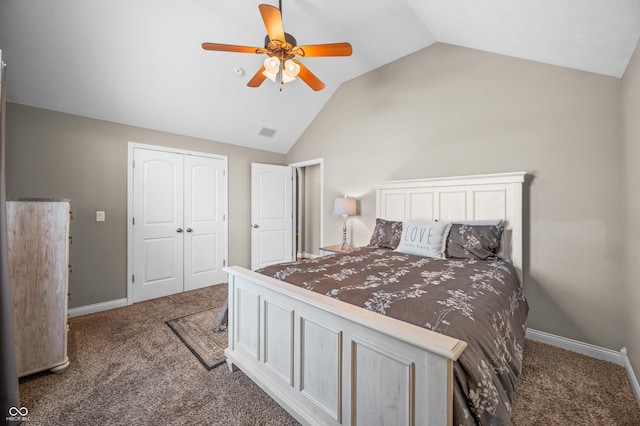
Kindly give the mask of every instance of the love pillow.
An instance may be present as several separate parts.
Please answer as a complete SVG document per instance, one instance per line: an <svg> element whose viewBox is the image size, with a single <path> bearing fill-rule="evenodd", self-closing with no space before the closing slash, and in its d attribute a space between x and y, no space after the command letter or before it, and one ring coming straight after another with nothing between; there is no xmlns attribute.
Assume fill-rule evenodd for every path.
<svg viewBox="0 0 640 426"><path fill-rule="evenodd" d="M399 245L395 251L403 253L439 259L444 258L444 254L446 245L446 237L451 227L451 223L445 222L435 222L403 221L402 226L402 233Z"/></svg>

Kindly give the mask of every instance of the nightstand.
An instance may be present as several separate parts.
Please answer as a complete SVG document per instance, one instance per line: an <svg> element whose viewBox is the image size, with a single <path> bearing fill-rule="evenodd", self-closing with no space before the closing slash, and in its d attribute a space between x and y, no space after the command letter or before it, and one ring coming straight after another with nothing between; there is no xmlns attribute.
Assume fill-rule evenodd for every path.
<svg viewBox="0 0 640 426"><path fill-rule="evenodd" d="M330 245L332 246L328 246L322 247L320 249L320 255L323 256L338 253L346 253L352 251L354 248L354 246L349 246L345 249L341 249L341 245Z"/></svg>

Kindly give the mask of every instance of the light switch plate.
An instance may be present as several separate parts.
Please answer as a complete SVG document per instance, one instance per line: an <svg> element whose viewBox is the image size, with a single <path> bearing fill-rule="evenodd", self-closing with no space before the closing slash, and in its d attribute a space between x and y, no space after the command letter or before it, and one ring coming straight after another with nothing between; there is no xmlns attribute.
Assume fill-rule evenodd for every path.
<svg viewBox="0 0 640 426"><path fill-rule="evenodd" d="M96 211L96 222L104 222L105 220L105 211Z"/></svg>

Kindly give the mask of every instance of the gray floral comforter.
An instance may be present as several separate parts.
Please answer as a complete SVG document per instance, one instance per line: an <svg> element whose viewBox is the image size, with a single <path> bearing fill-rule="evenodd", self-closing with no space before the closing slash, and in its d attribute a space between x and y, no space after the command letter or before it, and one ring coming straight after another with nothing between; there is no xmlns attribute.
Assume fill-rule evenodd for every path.
<svg viewBox="0 0 640 426"><path fill-rule="evenodd" d="M500 260L450 259L440 260L399 253L384 248L364 247L348 253L322 257L312 260L268 266L258 272L352 304L468 342L468 347L454 364L454 425L510 425L511 406L515 385L522 368L523 345L528 307L521 284L511 263Z"/></svg>

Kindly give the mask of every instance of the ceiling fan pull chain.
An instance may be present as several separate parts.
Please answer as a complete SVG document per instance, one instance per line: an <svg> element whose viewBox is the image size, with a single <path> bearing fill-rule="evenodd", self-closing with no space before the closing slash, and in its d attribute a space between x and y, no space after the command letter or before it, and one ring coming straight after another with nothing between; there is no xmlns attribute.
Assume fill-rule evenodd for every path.
<svg viewBox="0 0 640 426"><path fill-rule="evenodd" d="M279 91L282 92L283 90L284 83L284 79L283 75L284 75L282 62L280 65L280 86Z"/></svg>

